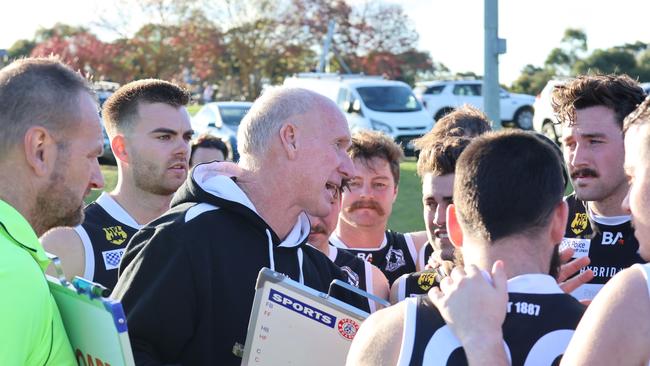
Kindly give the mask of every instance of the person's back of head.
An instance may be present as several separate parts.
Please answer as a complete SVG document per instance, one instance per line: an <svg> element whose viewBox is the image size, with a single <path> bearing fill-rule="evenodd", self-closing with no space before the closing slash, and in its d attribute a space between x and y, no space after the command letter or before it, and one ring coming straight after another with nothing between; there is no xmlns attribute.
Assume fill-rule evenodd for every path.
<svg viewBox="0 0 650 366"><path fill-rule="evenodd" d="M385 161L389 164L390 170L396 187L399 183L400 175L400 164L404 157L402 147L396 143L391 137L379 131L362 130L352 134L352 144L348 150L348 154L353 161L361 163L371 168L372 161L377 158Z"/></svg>
<svg viewBox="0 0 650 366"><path fill-rule="evenodd" d="M449 136L461 137L463 136L471 138L482 135L487 132L491 131L491 125L487 116L480 110L470 105L463 105L438 120L431 131L420 139L420 144L427 144L427 140L437 140Z"/></svg>
<svg viewBox="0 0 650 366"><path fill-rule="evenodd" d="M121 87L107 99L103 106L102 114L107 131L112 137L118 133L127 134L137 122L138 114L138 109L140 105L146 103L150 104L161 103L177 108L185 106L189 103L190 97L189 93L182 88L172 83L163 80L155 79L143 79L126 84Z"/></svg>
<svg viewBox="0 0 650 366"><path fill-rule="evenodd" d="M565 83L556 85L552 94L552 104L554 112L561 123L565 125L574 125L576 118L576 110L599 106L605 107L614 111L615 119L622 130L624 118L635 109L637 105L641 103L645 97L645 93L640 84L626 75L610 75L582 75Z"/></svg>
<svg viewBox="0 0 650 366"><path fill-rule="evenodd" d="M560 156L554 148L531 133L519 131L502 131L481 136L474 140L461 155L457 163L454 190L454 202L459 222L465 232L481 240L492 242L514 235L534 234L548 224L554 210L563 199L564 185Z"/></svg>
<svg viewBox="0 0 650 366"><path fill-rule="evenodd" d="M0 71L0 160L9 156L8 152L18 144L22 144L26 131L31 127L38 125L45 127L52 135L59 136L67 132L69 128L74 128L79 110L78 100L81 93L85 92L94 96L89 84L79 73L75 72L55 58L27 58L15 61ZM58 146L65 143L62 141L57 141Z"/></svg>

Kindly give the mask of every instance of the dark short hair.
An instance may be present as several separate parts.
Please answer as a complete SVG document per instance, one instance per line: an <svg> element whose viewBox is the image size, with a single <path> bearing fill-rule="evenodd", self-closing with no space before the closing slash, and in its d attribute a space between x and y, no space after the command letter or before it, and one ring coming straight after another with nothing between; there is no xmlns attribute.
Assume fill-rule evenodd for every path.
<svg viewBox="0 0 650 366"><path fill-rule="evenodd" d="M45 127L54 134L62 133L79 123L78 115L80 110L79 97L84 92L94 97L92 89L84 77L64 64L56 57L47 58L26 58L14 61L0 71L0 157L6 156L7 151L12 147L21 142L27 130L33 126L39 125Z"/></svg>
<svg viewBox="0 0 650 366"><path fill-rule="evenodd" d="M105 101L103 108L102 113L106 128L109 133L113 134L119 131L125 132L131 127L138 112L138 107L140 103L163 103L176 108L187 105L190 99L189 93L184 89L172 83L163 80L155 79L144 79L131 82L121 87Z"/></svg>
<svg viewBox="0 0 650 366"><path fill-rule="evenodd" d="M431 173L437 176L452 174L455 172L456 165L458 158L471 141L468 137L447 137L436 141L428 145L420 144L418 145L420 152L417 163L417 173L421 178L427 173Z"/></svg>
<svg viewBox="0 0 650 366"><path fill-rule="evenodd" d="M215 149L221 151L225 159L227 159L229 150L227 145L221 138L208 134L201 134L196 140L192 142L191 147L190 162L191 164L195 151L199 148L204 148Z"/></svg>
<svg viewBox="0 0 650 366"><path fill-rule="evenodd" d="M362 163L367 166L373 158L379 158L387 161L389 165L396 187L399 183L400 173L400 163L404 156L401 146L394 142L392 138L381 132L377 131L362 130L352 134L352 144L348 150L348 154L352 160L358 159Z"/></svg>
<svg viewBox="0 0 650 366"><path fill-rule="evenodd" d="M465 104L438 120L431 131L418 140L423 140L420 144L428 144L428 140L436 140L451 136L461 136L474 137L479 136L487 132L492 131L488 117L480 110L470 105Z"/></svg>
<svg viewBox="0 0 650 366"><path fill-rule="evenodd" d="M559 122L570 126L575 124L576 110L597 106L604 106L614 111L616 120L620 128L623 129L623 120L630 113L645 99L645 93L640 84L626 75L610 75L581 75L566 83L555 85L552 95L552 105Z"/></svg>
<svg viewBox="0 0 650 366"><path fill-rule="evenodd" d="M562 201L564 189L562 175L561 158L552 146L531 133L517 130L511 130L486 134L473 140L461 155L457 163L453 196L461 224L468 231L487 241L495 241L514 234L536 233L539 229L548 225L555 207Z"/></svg>

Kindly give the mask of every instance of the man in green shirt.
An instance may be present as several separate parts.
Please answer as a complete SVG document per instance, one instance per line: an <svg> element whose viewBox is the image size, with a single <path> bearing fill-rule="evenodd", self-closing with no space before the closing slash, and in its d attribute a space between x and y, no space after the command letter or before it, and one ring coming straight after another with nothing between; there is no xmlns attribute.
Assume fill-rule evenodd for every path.
<svg viewBox="0 0 650 366"><path fill-rule="evenodd" d="M54 58L17 60L0 71L0 269L0 365L77 365L74 354L64 329L58 309L50 292L43 272L50 262L37 238L52 227L78 225L83 219L83 197L93 188L102 188L103 182L97 159L102 152L103 138L95 100L92 91L83 77Z"/></svg>

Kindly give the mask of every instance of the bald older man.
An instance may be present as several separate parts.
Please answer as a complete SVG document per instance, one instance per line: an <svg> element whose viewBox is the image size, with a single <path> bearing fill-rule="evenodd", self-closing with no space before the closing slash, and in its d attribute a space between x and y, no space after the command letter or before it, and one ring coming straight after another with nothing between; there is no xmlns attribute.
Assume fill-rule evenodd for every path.
<svg viewBox="0 0 650 366"><path fill-rule="evenodd" d="M173 198L171 210L136 234L128 246L120 268L120 278L113 294L122 301L128 318L129 328L136 364L165 363L239 365L242 360L232 352L244 345L258 271L266 266L319 291L326 291L332 279L346 279L341 270L316 248L305 245L311 228L306 214L325 217L331 210L331 201L344 180L352 175L353 165L346 152L351 140L346 120L334 103L316 93L294 88L277 88L266 91L254 104L239 128L240 173L235 177L214 173L210 165L199 165Z"/></svg>

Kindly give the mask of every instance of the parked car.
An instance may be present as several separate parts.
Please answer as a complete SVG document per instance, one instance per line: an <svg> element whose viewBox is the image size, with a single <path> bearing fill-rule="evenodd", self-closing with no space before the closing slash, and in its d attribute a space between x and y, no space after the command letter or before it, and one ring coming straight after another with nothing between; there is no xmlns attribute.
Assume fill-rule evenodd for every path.
<svg viewBox="0 0 650 366"><path fill-rule="evenodd" d="M534 105L535 112L533 120L533 126L534 130L540 132L559 145L562 135L562 127L559 123L553 111L551 100L552 91L555 86L562 84L566 80L556 79L550 79L543 89L536 97Z"/></svg>
<svg viewBox="0 0 650 366"><path fill-rule="evenodd" d="M93 89L96 93L100 109L100 119L101 117L101 108L110 95L112 95L121 85L117 83L104 81L93 82ZM106 131L102 119L102 128L104 145L103 148L103 154L99 158L99 162L102 164L116 165L116 160L111 148L110 139Z"/></svg>
<svg viewBox="0 0 650 366"><path fill-rule="evenodd" d="M438 120L445 115L464 104L469 104L483 111L483 99L482 90L483 82L479 80L455 80L451 81L430 81L417 83L414 90L415 94L423 104L434 120ZM500 92L500 108L501 120L507 124L511 124L523 129L529 130L533 128L534 103L535 97L530 95L510 93L501 87Z"/></svg>
<svg viewBox="0 0 650 366"><path fill-rule="evenodd" d="M230 159L236 162L239 158L237 151L237 132L240 122L252 106L252 102L241 102L230 101L226 102L213 102L205 104L193 117L191 123L196 135L208 133L212 135L220 138L228 145L230 152Z"/></svg>
<svg viewBox="0 0 650 366"><path fill-rule="evenodd" d="M352 74L302 73L285 79L284 85L308 89L323 95L336 103L344 114L351 132L364 129L381 131L390 136L398 143L402 145L407 155L414 154L413 139L420 137L433 127L433 122L414 95L410 85L399 81L386 80L379 76L372 76Z"/></svg>

